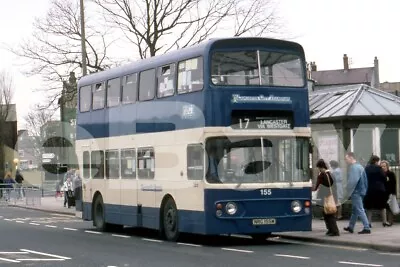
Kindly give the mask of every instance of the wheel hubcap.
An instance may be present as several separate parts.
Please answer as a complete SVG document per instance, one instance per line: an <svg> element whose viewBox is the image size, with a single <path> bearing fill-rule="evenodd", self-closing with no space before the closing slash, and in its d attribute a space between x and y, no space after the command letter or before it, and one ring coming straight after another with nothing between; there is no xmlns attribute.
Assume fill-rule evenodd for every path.
<svg viewBox="0 0 400 267"><path fill-rule="evenodd" d="M167 211L165 220L166 224L166 227L168 231L173 232L175 230L176 226L176 211L175 213L174 209L171 208Z"/></svg>

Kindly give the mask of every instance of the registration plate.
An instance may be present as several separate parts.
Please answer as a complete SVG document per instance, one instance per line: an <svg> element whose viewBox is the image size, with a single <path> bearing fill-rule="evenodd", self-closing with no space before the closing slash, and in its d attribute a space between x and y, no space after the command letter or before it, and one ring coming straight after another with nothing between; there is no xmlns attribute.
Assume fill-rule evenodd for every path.
<svg viewBox="0 0 400 267"><path fill-rule="evenodd" d="M276 219L270 218L266 219L253 219L253 222L252 220L253 225L275 225L276 223Z"/></svg>

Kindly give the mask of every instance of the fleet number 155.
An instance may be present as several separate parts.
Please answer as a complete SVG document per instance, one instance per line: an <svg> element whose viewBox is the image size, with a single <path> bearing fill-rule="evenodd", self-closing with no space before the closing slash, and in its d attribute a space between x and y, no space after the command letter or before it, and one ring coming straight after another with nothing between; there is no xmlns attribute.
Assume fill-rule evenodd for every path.
<svg viewBox="0 0 400 267"><path fill-rule="evenodd" d="M261 195L268 196L266 195L271 195L272 193L271 189L260 189L260 190Z"/></svg>

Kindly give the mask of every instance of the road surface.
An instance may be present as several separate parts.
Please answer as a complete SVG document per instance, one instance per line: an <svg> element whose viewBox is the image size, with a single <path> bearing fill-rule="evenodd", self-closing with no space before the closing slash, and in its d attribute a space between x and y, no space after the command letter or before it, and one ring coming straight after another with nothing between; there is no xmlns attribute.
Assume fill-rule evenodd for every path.
<svg viewBox="0 0 400 267"><path fill-rule="evenodd" d="M178 244L159 240L156 233L149 231L126 229L118 233L100 233L95 230L90 222L84 222L72 216L52 214L43 212L6 207L0 207L0 227L1 231L0 254L0 266L88 266L148 267L233 266L282 266L286 267L311 266L370 266L374 267L387 266L400 267L400 254L384 253L366 249L297 242L276 238L263 243L257 243L250 238L232 237L208 238L190 235L184 235Z"/></svg>

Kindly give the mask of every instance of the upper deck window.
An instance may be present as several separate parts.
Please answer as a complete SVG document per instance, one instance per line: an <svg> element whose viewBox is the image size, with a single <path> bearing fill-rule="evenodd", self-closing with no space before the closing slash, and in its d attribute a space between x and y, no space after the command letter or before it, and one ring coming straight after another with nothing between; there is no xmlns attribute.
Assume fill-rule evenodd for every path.
<svg viewBox="0 0 400 267"><path fill-rule="evenodd" d="M90 110L91 106L91 86L89 85L80 88L80 95L79 104L80 112L86 112Z"/></svg>
<svg viewBox="0 0 400 267"><path fill-rule="evenodd" d="M196 91L199 91L203 89L203 61L202 57L194 58L179 62L178 67L178 94L188 93Z"/></svg>
<svg viewBox="0 0 400 267"><path fill-rule="evenodd" d="M121 81L120 83L120 78L114 78L116 79L109 80L107 83L107 107L113 107L119 105L120 101L120 93L121 85L120 87Z"/></svg>
<svg viewBox="0 0 400 267"><path fill-rule="evenodd" d="M103 83L97 83L99 84L95 84L93 90L92 109L94 110L103 109L105 104L105 84Z"/></svg>
<svg viewBox="0 0 400 267"><path fill-rule="evenodd" d="M151 70L142 71L140 74L139 89L139 100L142 101L150 100L154 98L155 94L155 69L149 69Z"/></svg>
<svg viewBox="0 0 400 267"><path fill-rule="evenodd" d="M137 94L137 73L129 75L123 77L122 86L123 86L122 91L122 103L125 104L132 103L136 102Z"/></svg>
<svg viewBox="0 0 400 267"><path fill-rule="evenodd" d="M213 84L223 86L257 86L296 87L301 87L305 86L303 60L298 56L293 54L252 50L254 51L224 52L217 52L212 55L212 66L211 75Z"/></svg>
<svg viewBox="0 0 400 267"><path fill-rule="evenodd" d="M159 98L164 97L166 97L174 95L175 89L175 64L172 64L161 67L158 68L158 73L157 77L158 83L158 88L157 95Z"/></svg>

